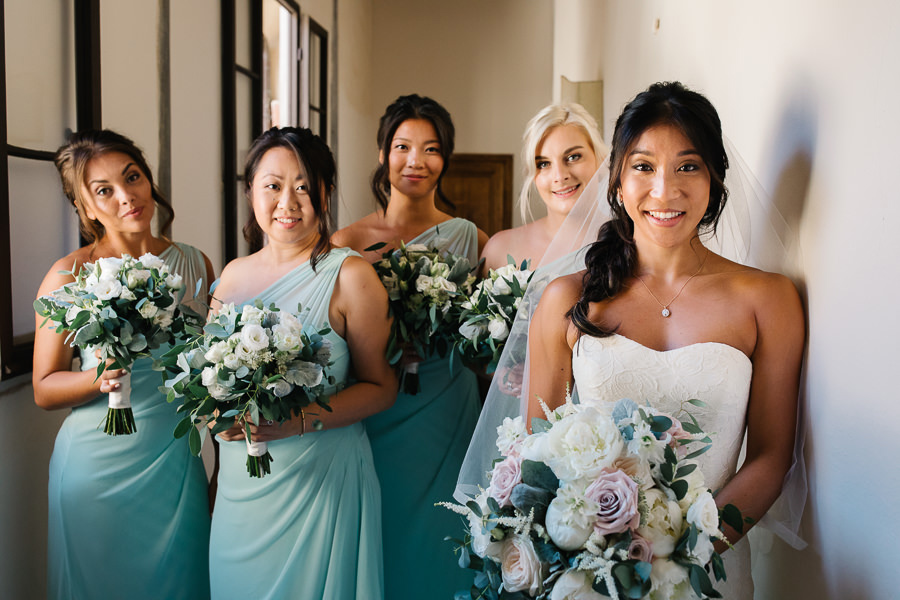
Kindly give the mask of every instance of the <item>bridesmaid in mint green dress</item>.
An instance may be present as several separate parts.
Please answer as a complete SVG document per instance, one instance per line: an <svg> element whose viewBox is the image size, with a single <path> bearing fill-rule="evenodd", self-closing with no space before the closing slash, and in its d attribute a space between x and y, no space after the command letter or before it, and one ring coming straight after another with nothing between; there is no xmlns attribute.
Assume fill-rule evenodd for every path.
<svg viewBox="0 0 900 600"><path fill-rule="evenodd" d="M122 374L121 370L106 371L95 381L98 358L90 351L82 353L81 371L71 371L73 351L53 328L39 326L43 318L37 317L33 374L35 402L45 410L71 409L56 439L49 472L48 598L58 599L117 598L142 599L208 599L207 554L210 521L207 479L201 462L190 455L185 439L174 440L172 432L180 418L158 390L160 374L151 370L151 359L140 359L133 364L131 393L136 433L111 437L101 427L106 416L109 392L119 387L114 378ZM172 222L173 212L153 184L151 172L140 150L129 139L108 130L76 133L55 158L66 194L76 207L84 237L92 243L55 262L40 287L39 296L60 288L74 278L58 273L104 257L155 253L184 278L186 295L182 302L190 300L199 280L207 284L213 279L210 263L198 249L153 236L150 227L157 206L168 213L164 226Z"/></svg>
<svg viewBox="0 0 900 600"><path fill-rule="evenodd" d="M459 471L479 414L480 404L476 376L457 361L451 371L448 357L405 357L406 362L421 361L418 367L421 390L416 395L399 394L393 408L366 419L382 493L386 598L399 600L425 598L452 598L455 592L469 588L472 577L458 567L452 544L443 539L447 536L461 537L464 531L458 516L433 505L452 497ZM380 259L382 251L366 253L364 249L380 241L397 248L400 242L435 244L452 253L467 256L474 267L487 236L472 223L440 211L435 204L436 195L447 201L439 187L452 153L454 129L449 113L433 99L412 95L398 98L381 118L378 137L380 165L371 183L380 209L335 234L334 243L359 251L371 262Z"/></svg>
<svg viewBox="0 0 900 600"><path fill-rule="evenodd" d="M330 249L327 208L335 183L335 165L326 143L306 129L286 128L268 130L252 145L246 167L251 214L245 234L252 248L266 234L267 244L250 256L234 260L225 267L215 293L217 302L241 304L258 298L295 313L300 302L304 323L331 326L332 364L329 371L338 381L329 398L333 413L314 407L284 423L251 424L252 439L267 442L272 458L271 473L260 479L248 477L245 465L247 453L242 426L238 425L221 434L220 467L210 543L210 580L213 599L383 599L381 499L369 441L361 420L393 404L397 381L385 357L389 328L387 295L372 267L351 249Z"/></svg>

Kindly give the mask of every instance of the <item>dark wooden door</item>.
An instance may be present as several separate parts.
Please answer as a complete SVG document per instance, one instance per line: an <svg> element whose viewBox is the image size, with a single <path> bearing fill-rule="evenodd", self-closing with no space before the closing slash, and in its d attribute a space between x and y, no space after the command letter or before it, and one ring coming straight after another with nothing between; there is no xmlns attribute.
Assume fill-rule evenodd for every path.
<svg viewBox="0 0 900 600"><path fill-rule="evenodd" d="M506 154L454 154L451 158L449 168L442 181L442 188L449 199L456 205L455 209L442 207L452 214L472 221L490 236L500 230L510 228L512 224L512 180L513 156Z"/></svg>

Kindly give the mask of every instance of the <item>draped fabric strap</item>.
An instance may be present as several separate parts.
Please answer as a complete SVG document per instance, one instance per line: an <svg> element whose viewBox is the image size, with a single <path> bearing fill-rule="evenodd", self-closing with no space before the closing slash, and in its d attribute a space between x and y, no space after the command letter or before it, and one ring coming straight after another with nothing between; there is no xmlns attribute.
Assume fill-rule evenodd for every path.
<svg viewBox="0 0 900 600"><path fill-rule="evenodd" d="M473 267L478 263L478 230L473 222L459 218L454 218L427 229L406 244L418 243L436 247L442 251L467 257Z"/></svg>

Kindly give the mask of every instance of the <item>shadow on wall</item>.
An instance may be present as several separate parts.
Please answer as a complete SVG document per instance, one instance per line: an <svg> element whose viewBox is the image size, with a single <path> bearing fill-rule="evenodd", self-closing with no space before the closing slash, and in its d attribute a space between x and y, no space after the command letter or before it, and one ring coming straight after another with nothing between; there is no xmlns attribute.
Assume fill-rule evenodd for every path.
<svg viewBox="0 0 900 600"><path fill-rule="evenodd" d="M780 118L771 137L770 162L764 172L773 174L771 182L766 188L772 190L771 214L766 216L773 222L783 221L785 249L789 260L783 271L796 285L802 301L809 331L808 309L809 302L799 238L799 233L808 199L818 135L818 108L813 86L804 76L794 78L795 86L787 92ZM830 598L826 584L815 522L815 497L809 493L803 506L779 507L795 511L803 508L800 535L809 545L803 550L796 550L768 532L759 545L764 563L754 563L755 597L770 600L824 600ZM800 385L798 430L806 462L806 470L801 474L804 482L809 487L808 476L814 465L814 448L806 443L809 424L808 411L807 348Z"/></svg>

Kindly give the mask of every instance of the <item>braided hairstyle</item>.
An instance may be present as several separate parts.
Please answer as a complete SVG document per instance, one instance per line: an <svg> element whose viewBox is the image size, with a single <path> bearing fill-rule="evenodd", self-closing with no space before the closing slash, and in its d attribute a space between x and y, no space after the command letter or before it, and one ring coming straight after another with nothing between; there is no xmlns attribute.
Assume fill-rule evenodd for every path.
<svg viewBox="0 0 900 600"><path fill-rule="evenodd" d="M313 249L309 263L314 271L318 260L331 249L331 213L328 208L336 183L336 167L333 154L323 139L307 128L287 127L279 128L273 127L262 134L254 141L248 153L244 169L245 193L249 206L248 219L243 228L243 235L253 253L263 246L263 232L258 223L253 209L252 196L252 184L262 158L270 150L276 148L284 148L293 152L306 174L309 197L318 220L318 230L319 238Z"/></svg>
<svg viewBox="0 0 900 600"><path fill-rule="evenodd" d="M429 121L435 129L440 147L440 153L443 159L443 167L437 182L436 195L445 203L452 208L456 207L446 196L441 187L441 181L449 166L454 147L455 129L449 112L435 100L415 94L398 97L385 111L380 120L377 135L377 143L383 159L373 174L371 180L371 188L382 211L387 209L390 193L389 166L389 157L393 138L396 131L403 122L413 119L421 119Z"/></svg>
<svg viewBox="0 0 900 600"><path fill-rule="evenodd" d="M625 160L633 146L644 132L652 127L664 124L676 126L690 140L700 155L710 174L710 194L707 209L699 224L699 232L714 231L728 196L724 183L728 163L722 136L721 122L715 109L706 97L687 88L679 82L661 82L652 85L626 105L616 122L610 155L610 178L607 195L612 218L601 227L597 241L592 244L585 255L586 269L581 297L566 315L580 332L599 337L608 336L613 332L591 322L587 316L590 302L600 302L614 298L622 289L624 283L635 274L638 258L634 235L634 223L617 200L621 187L621 179Z"/></svg>

